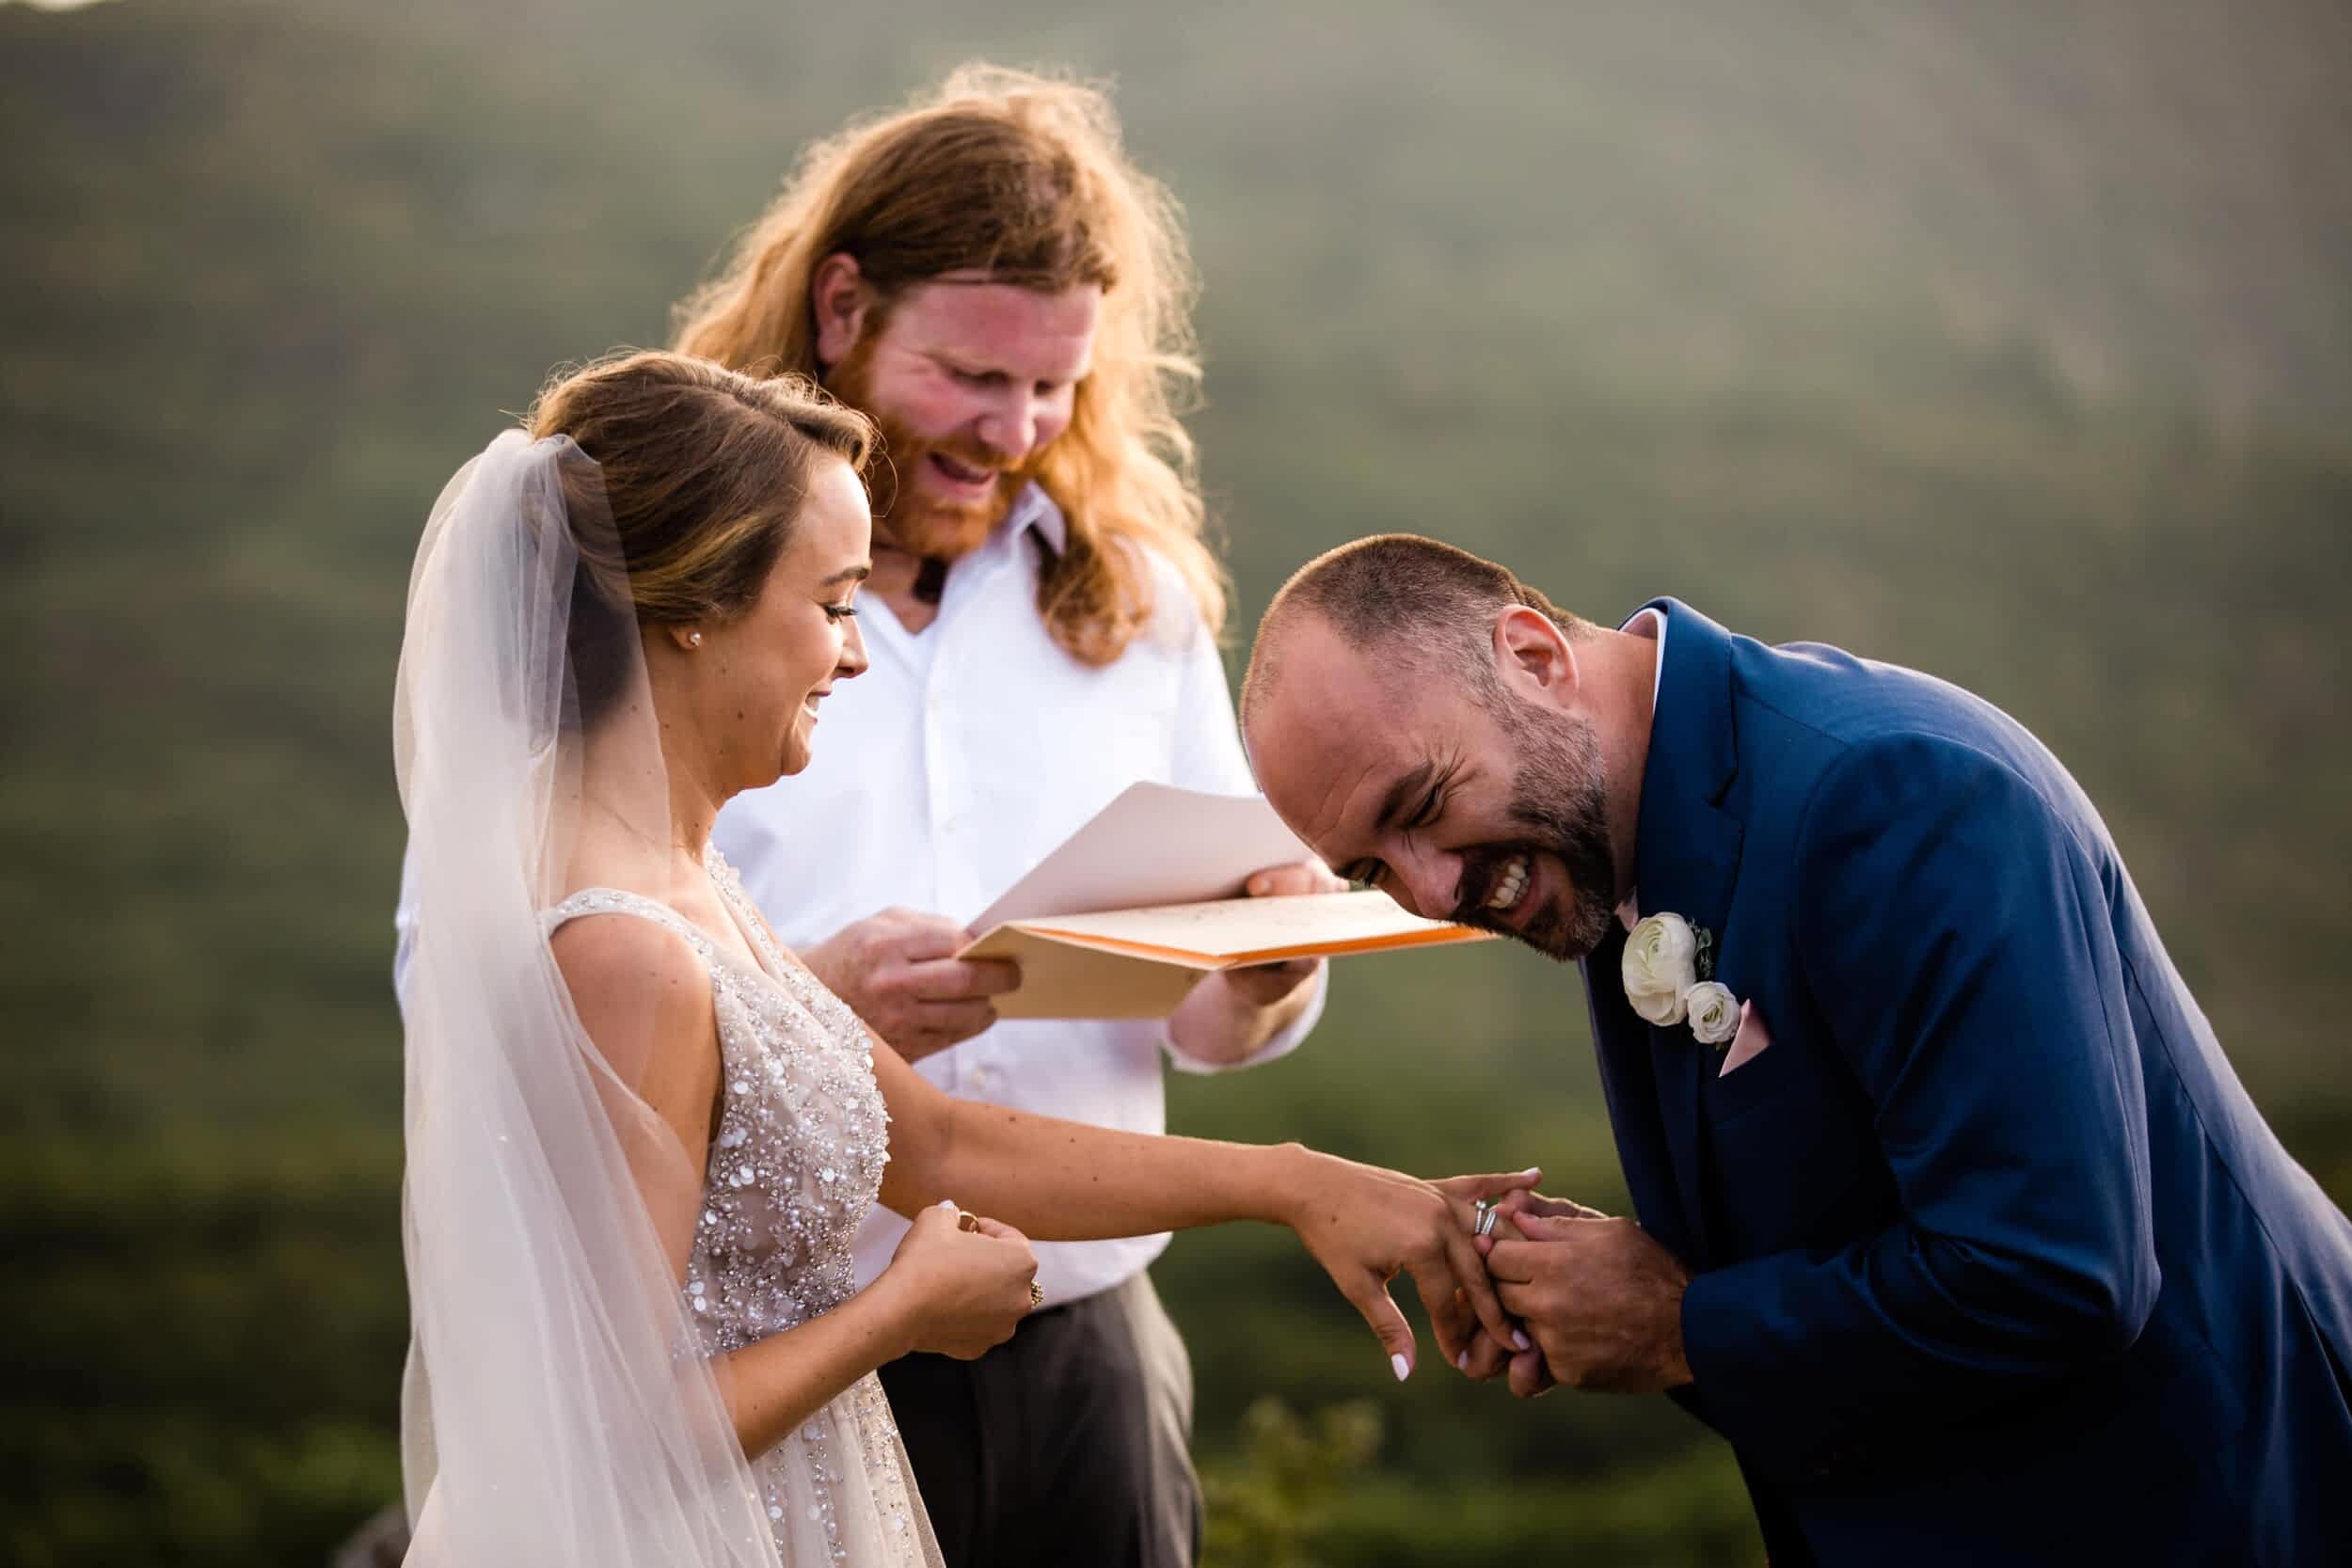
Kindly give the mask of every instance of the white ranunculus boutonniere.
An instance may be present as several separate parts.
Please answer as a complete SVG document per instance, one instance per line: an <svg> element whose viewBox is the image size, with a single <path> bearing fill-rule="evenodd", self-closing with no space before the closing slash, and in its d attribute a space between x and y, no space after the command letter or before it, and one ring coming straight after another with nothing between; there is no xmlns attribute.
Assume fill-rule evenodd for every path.
<svg viewBox="0 0 2352 1568"><path fill-rule="evenodd" d="M1740 1003L1727 988L1718 982L1705 981L1693 986L1684 997L1690 1026L1694 1038L1702 1044L1723 1048L1736 1036L1740 1020Z"/></svg>
<svg viewBox="0 0 2352 1568"><path fill-rule="evenodd" d="M1672 912L1661 912L1639 921L1630 931L1621 960L1622 981L1629 1004L1637 1014L1655 1026L1669 1027L1688 1022L1698 1042L1721 1048L1735 1037L1739 1024L1741 1003L1727 988L1712 980L1712 934Z"/></svg>
<svg viewBox="0 0 2352 1568"><path fill-rule="evenodd" d="M1641 920L1633 927L1624 950L1621 967L1625 992L1633 1009L1651 1024L1663 1027L1680 1023L1686 1016L1685 993L1697 982L1697 933L1681 916L1661 912Z"/></svg>

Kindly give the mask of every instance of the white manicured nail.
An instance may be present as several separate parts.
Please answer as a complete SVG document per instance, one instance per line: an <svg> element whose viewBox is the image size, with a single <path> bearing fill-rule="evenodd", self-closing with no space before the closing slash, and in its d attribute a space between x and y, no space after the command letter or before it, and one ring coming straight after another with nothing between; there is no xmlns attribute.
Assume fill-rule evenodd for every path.
<svg viewBox="0 0 2352 1568"><path fill-rule="evenodd" d="M1530 1167L1521 1173L1522 1177L1531 1180L1539 1179L1542 1173L1541 1167Z"/></svg>
<svg viewBox="0 0 2352 1568"><path fill-rule="evenodd" d="M1410 1370L1410 1366L1405 1354L1399 1353L1391 1354L1391 1361L1396 1379L1401 1382L1406 1379Z"/></svg>
<svg viewBox="0 0 2352 1568"><path fill-rule="evenodd" d="M951 1199L942 1199L938 1207L953 1212L958 1210L958 1205Z"/></svg>
<svg viewBox="0 0 2352 1568"><path fill-rule="evenodd" d="M1470 1360L1470 1353L1466 1350L1457 1356L1455 1363L1457 1370L1466 1373Z"/></svg>
<svg viewBox="0 0 2352 1568"><path fill-rule="evenodd" d="M1515 1329L1513 1333L1513 1341L1516 1349L1521 1352L1525 1352L1531 1348L1531 1343L1524 1332Z"/></svg>

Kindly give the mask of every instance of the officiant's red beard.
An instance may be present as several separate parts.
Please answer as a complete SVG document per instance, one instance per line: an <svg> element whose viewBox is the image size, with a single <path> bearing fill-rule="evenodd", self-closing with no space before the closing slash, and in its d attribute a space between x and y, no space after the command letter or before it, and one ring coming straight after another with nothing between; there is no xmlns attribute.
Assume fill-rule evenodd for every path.
<svg viewBox="0 0 2352 1568"><path fill-rule="evenodd" d="M869 331L823 379L828 391L874 421L881 438L866 478L877 541L919 557L953 562L976 549L1009 515L1015 501L1035 477L1041 453L1013 464L974 438L963 436L927 437L872 396L870 372L874 332ZM975 499L951 499L937 492L956 471L994 477L989 491ZM933 471L940 459L947 466L946 473Z"/></svg>
<svg viewBox="0 0 2352 1568"><path fill-rule="evenodd" d="M1601 943L1614 923L1616 873L1608 827L1606 768L1592 726L1569 715L1539 710L1502 694L1486 704L1511 748L1515 766L1511 798L1504 816L1511 837L1464 848L1454 921L1513 938L1562 962L1582 959ZM1543 902L1513 924L1487 911L1486 902L1514 862L1526 859L1538 886L1549 879L1536 857L1548 857L1565 876L1567 886L1550 890Z"/></svg>

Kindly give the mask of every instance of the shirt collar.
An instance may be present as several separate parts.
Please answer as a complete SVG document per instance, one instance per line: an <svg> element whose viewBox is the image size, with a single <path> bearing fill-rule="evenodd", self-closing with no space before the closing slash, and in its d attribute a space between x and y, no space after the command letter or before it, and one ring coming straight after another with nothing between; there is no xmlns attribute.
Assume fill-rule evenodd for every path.
<svg viewBox="0 0 2352 1568"><path fill-rule="evenodd" d="M1645 607L1621 626L1620 630L1654 639L1657 643L1653 683L1653 716L1662 687L1665 645L1670 625L1663 611L1654 607Z"/></svg>
<svg viewBox="0 0 2352 1568"><path fill-rule="evenodd" d="M1062 511L1039 483L1033 481L1017 497L1006 519L1005 529L1008 538L1017 538L1024 530L1035 530L1042 543L1057 557L1068 547L1068 525Z"/></svg>
<svg viewBox="0 0 2352 1568"><path fill-rule="evenodd" d="M1656 607L1645 607L1626 622L1619 629L1654 639L1656 644L1653 687L1653 721L1662 685L1665 645L1670 627L1667 616ZM1637 884L1616 910L1617 918L1629 934L1639 918Z"/></svg>
<svg viewBox="0 0 2352 1568"><path fill-rule="evenodd" d="M993 570L998 563L1029 562L1022 541L1033 531L1049 558L1059 555L1068 546L1067 523L1059 508L1040 485L1032 482L1017 494L1005 516L972 552L951 563L951 571L969 579Z"/></svg>

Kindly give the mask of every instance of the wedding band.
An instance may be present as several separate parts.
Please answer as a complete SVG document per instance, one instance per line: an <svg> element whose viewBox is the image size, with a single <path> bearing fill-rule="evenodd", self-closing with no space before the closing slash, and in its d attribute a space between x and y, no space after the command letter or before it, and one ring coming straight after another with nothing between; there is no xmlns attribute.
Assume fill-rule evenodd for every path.
<svg viewBox="0 0 2352 1568"><path fill-rule="evenodd" d="M960 1230L967 1232L976 1231L978 1227L978 1217L972 1212L960 1211L958 1223Z"/></svg>
<svg viewBox="0 0 2352 1568"><path fill-rule="evenodd" d="M1041 1306L1045 1298L1042 1288L1032 1279L1028 1287L1031 1310L1033 1310Z"/></svg>
<svg viewBox="0 0 2352 1568"><path fill-rule="evenodd" d="M1475 1236L1486 1236L1491 1234L1497 1221L1499 1212L1495 1205L1484 1199L1474 1200L1475 1219L1473 1232Z"/></svg>

